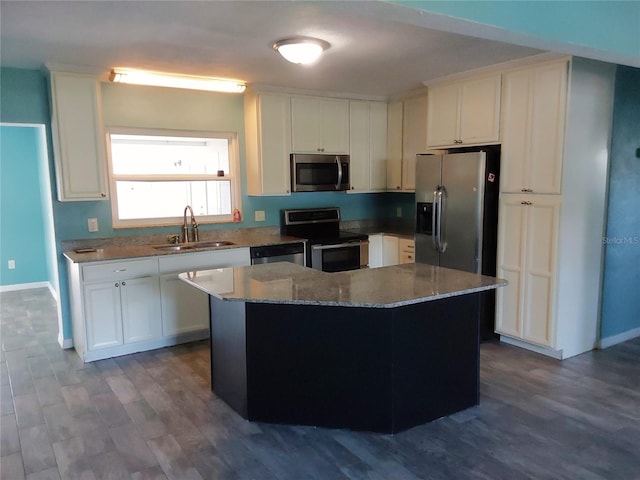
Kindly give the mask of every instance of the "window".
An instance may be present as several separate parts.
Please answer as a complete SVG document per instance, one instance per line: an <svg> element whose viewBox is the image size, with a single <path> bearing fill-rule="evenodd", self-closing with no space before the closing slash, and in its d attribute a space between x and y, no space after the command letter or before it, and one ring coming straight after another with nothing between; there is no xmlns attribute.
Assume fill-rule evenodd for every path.
<svg viewBox="0 0 640 480"><path fill-rule="evenodd" d="M185 205L191 205L199 223L231 222L233 209L239 208L240 184L238 162L237 137L236 133L215 133L111 128L108 133L110 188L112 203L113 228L172 225L181 224Z"/></svg>

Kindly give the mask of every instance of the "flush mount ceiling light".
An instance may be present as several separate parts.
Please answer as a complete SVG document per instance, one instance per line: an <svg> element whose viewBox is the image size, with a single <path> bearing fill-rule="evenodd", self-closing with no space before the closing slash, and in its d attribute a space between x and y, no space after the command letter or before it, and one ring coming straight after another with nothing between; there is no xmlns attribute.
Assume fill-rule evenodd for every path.
<svg viewBox="0 0 640 480"><path fill-rule="evenodd" d="M116 82L133 84L199 90L233 93L242 93L246 88L245 83L240 81L207 77L174 74L140 70L117 68L111 71L109 78L110 82Z"/></svg>
<svg viewBox="0 0 640 480"><path fill-rule="evenodd" d="M310 64L316 61L324 51L330 47L329 43L322 40L309 37L294 37L277 41L272 48L277 51L287 60L292 63L299 64Z"/></svg>

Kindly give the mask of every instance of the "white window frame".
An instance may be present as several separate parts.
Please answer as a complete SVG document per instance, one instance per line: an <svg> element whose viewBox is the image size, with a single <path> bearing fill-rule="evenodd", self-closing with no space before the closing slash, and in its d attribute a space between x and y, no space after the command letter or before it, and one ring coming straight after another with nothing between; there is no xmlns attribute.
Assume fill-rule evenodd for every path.
<svg viewBox="0 0 640 480"><path fill-rule="evenodd" d="M227 215L197 215L198 224L208 224L229 223L233 222L233 212L236 208L241 212L241 178L237 132L219 132L130 127L107 127L106 132L107 156L112 219L112 225L114 229L145 227L157 227L183 225L183 216L142 219L118 219L118 201L116 187L116 182L120 180L136 180L141 181L174 180L178 181L201 180L219 181L224 180L231 182L231 213ZM111 151L111 134L206 138L227 139L229 148L229 171L223 176L200 174L190 176L182 175L123 175L114 175ZM181 211L186 205L180 205Z"/></svg>

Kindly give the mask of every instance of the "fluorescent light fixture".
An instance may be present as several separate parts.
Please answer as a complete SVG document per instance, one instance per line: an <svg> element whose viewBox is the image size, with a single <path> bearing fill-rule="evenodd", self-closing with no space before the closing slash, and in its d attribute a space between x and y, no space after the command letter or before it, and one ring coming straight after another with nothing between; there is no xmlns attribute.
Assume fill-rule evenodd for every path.
<svg viewBox="0 0 640 480"><path fill-rule="evenodd" d="M116 68L112 70L109 79L112 82L128 83L131 84L177 88L220 92L237 93L242 93L246 88L245 83L240 81L207 77L184 75L140 70Z"/></svg>
<svg viewBox="0 0 640 480"><path fill-rule="evenodd" d="M287 60L292 63L299 64L310 64L315 62L325 50L329 48L330 44L326 41L309 37L294 37L277 41L272 48L277 51Z"/></svg>

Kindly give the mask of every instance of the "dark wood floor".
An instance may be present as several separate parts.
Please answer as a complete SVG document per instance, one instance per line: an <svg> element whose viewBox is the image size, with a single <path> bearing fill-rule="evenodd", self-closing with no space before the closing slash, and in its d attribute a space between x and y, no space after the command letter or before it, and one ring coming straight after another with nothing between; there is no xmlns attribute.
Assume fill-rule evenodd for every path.
<svg viewBox="0 0 640 480"><path fill-rule="evenodd" d="M202 342L83 365L74 351L62 351L56 342L57 328L55 305L46 289L1 293L0 470L2 479L263 479L377 479L384 480L425 479L640 479L640 339L600 351L594 351L562 362L502 344L483 344L481 351L481 406L392 436L327 429L250 423L239 417L210 391L208 343Z"/></svg>

